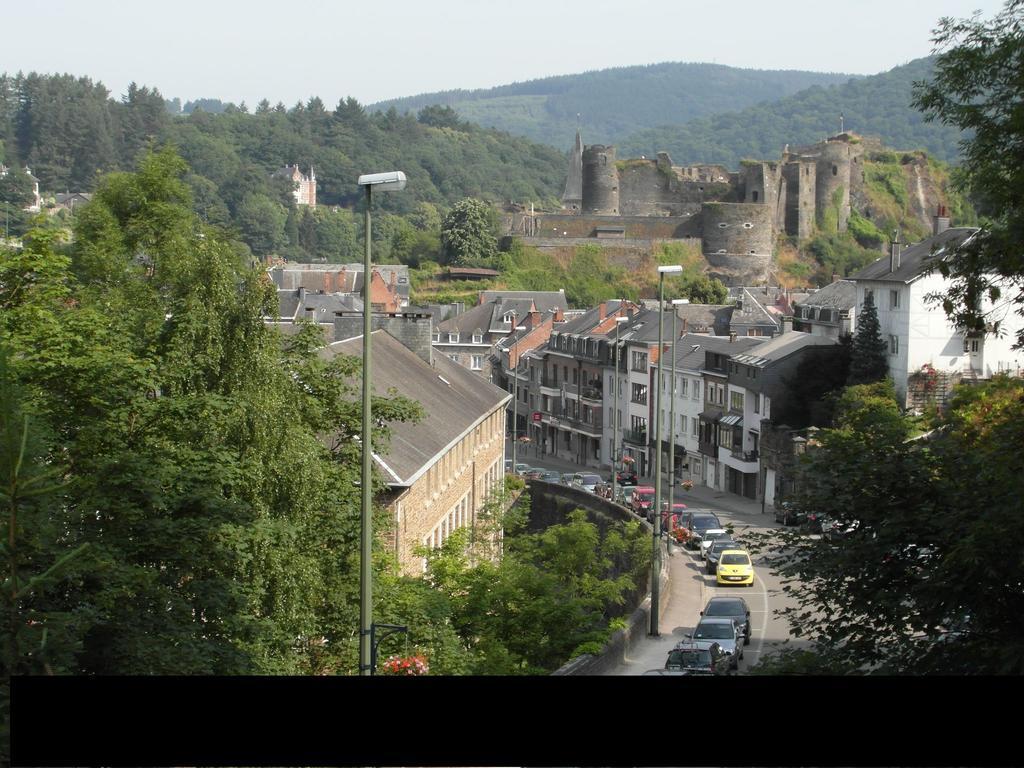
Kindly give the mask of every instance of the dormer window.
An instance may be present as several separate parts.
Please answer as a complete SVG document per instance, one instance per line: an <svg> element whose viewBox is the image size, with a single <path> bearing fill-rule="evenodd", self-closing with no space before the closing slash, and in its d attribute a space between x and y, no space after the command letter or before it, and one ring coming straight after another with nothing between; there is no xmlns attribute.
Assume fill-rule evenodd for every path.
<svg viewBox="0 0 1024 768"><path fill-rule="evenodd" d="M448 339L449 343L459 343L459 332L449 332Z"/></svg>
<svg viewBox="0 0 1024 768"><path fill-rule="evenodd" d="M503 322L506 323L511 324L513 321L513 313L511 312L506 312L503 318Z"/></svg>
<svg viewBox="0 0 1024 768"><path fill-rule="evenodd" d="M483 337L481 333L474 333L472 337L472 342L475 344L479 344L483 342Z"/></svg>
<svg viewBox="0 0 1024 768"><path fill-rule="evenodd" d="M441 334L440 331L434 331L433 334L433 342L438 343L440 343L441 338Z"/></svg>

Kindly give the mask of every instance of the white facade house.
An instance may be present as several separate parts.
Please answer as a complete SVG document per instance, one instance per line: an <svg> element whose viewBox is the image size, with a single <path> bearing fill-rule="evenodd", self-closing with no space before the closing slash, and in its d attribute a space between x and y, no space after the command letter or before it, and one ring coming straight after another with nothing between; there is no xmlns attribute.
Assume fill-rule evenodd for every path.
<svg viewBox="0 0 1024 768"><path fill-rule="evenodd" d="M1024 351L1011 349L1022 321L1006 298L994 306L986 296L981 308L990 322L999 321L999 335L967 333L951 324L939 302L930 300L930 296L945 293L950 282L934 269L935 265L977 234L978 230L973 228L948 228L903 250L894 242L889 256L872 263L851 278L857 284L857 308L861 312L869 292L877 311L881 335L888 348L889 372L893 379L898 398L904 406L908 406L908 378L928 364L936 370L960 375L969 379L985 379L1003 371L1017 372L1024 367Z"/></svg>

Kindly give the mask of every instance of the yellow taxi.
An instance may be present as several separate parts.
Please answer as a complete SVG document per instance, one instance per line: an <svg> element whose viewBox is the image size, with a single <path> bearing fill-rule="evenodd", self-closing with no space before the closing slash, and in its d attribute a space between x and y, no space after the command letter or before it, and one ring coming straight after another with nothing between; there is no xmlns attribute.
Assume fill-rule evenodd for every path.
<svg viewBox="0 0 1024 768"><path fill-rule="evenodd" d="M724 585L731 584L753 586L754 578L753 568L749 554L745 550L733 549L728 549L721 552L717 572L717 585Z"/></svg>

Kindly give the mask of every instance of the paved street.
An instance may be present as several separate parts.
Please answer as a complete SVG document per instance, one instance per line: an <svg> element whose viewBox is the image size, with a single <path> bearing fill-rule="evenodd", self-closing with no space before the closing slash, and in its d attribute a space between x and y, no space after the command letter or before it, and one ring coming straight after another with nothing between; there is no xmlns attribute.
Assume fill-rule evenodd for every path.
<svg viewBox="0 0 1024 768"><path fill-rule="evenodd" d="M706 575L699 554L671 544L668 561L671 575L670 598L659 619L659 637L649 636L636 640L623 665L609 673L615 675L640 675L646 670L663 667L669 650L692 631L707 600L717 595L738 595L746 600L751 611L752 636L740 665L740 671L750 667L772 646L789 638L788 625L772 611L792 603L782 591L780 581L763 563L763 558L753 554L755 582L753 587L717 587L714 576ZM760 502L701 486L686 491L676 486L676 500L694 508L706 509L717 514L724 524L731 524L741 540L745 532L756 532L778 527L771 506L763 514ZM519 445L517 453L517 462L562 471L597 471L546 456L539 458L533 455L533 447ZM668 499L668 488L665 484L662 498ZM598 474L608 476L606 469ZM510 446L505 456L511 457Z"/></svg>

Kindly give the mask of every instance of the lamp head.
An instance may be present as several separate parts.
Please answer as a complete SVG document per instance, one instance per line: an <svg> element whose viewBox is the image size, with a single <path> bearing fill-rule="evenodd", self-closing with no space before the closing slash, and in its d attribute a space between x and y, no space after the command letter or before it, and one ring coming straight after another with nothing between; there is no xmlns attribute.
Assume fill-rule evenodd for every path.
<svg viewBox="0 0 1024 768"><path fill-rule="evenodd" d="M406 175L400 171L389 172L359 175L357 183L360 186L367 187L380 191L399 191L405 188L407 180Z"/></svg>
<svg viewBox="0 0 1024 768"><path fill-rule="evenodd" d="M688 299L671 299L671 305L676 306L690 303Z"/></svg>
<svg viewBox="0 0 1024 768"><path fill-rule="evenodd" d="M657 267L658 272L662 274L675 274L680 273L684 270L681 265L664 265Z"/></svg>

